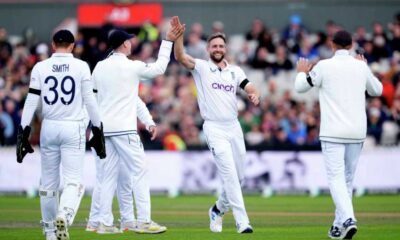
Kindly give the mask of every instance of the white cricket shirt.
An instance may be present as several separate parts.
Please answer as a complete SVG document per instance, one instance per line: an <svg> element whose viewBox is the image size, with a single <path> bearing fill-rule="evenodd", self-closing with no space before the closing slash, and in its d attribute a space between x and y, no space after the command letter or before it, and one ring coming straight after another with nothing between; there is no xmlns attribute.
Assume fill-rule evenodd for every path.
<svg viewBox="0 0 400 240"><path fill-rule="evenodd" d="M30 88L42 91L40 95L42 107L42 114L45 119L70 121L83 120L85 114L83 110L84 106L82 94L82 85L84 81L91 81L90 70L86 62L75 58L71 53L54 53L51 57L35 65L31 73Z"/></svg>
<svg viewBox="0 0 400 240"><path fill-rule="evenodd" d="M102 120L104 128L104 135L109 136L126 134L136 132L137 126L137 105L139 100L138 93L139 81L153 78L164 73L169 62L172 46L172 42L166 41L162 41L159 52L157 62L149 64L139 61L133 61L127 58L127 56L121 53L114 53L105 60L98 62L93 72L92 76L94 83L94 88L97 93L97 99L99 106L100 116Z"/></svg>
<svg viewBox="0 0 400 240"><path fill-rule="evenodd" d="M312 84L319 89L319 96L321 115L320 140L324 141L344 143L353 143L362 142L366 139L367 125L365 91L372 96L380 96L382 93L382 85L378 79L373 75L367 64L351 56L347 50L338 50L332 58L320 61L316 65L309 74L312 80ZM295 82L296 91L300 92L304 92L311 89L311 85L307 82L306 74L302 72L297 74Z"/></svg>
<svg viewBox="0 0 400 240"><path fill-rule="evenodd" d="M199 59L195 59L195 66L193 70L191 70L197 89L197 95L200 112L203 119L211 121L232 121L237 119L238 114L236 92L241 82L246 79L245 74L242 69L237 66L231 65L224 60L226 64L225 68L220 70L217 65L212 62L211 60L207 61Z"/></svg>

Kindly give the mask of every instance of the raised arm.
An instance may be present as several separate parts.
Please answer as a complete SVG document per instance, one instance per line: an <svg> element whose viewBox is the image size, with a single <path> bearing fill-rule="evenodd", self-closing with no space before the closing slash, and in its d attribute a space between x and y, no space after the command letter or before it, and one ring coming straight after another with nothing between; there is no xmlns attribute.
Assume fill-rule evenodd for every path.
<svg viewBox="0 0 400 240"><path fill-rule="evenodd" d="M383 87L382 83L378 80L371 71L367 64L368 64L367 61L363 55L359 54L355 56L355 58L364 62L365 64L365 69L367 77L366 88L367 91L370 96L380 96L382 95Z"/></svg>
<svg viewBox="0 0 400 240"><path fill-rule="evenodd" d="M307 59L301 57L297 63L297 73L295 81L295 90L300 93L302 93L306 92L316 85L319 86L320 79L318 72L318 65L315 66L311 75L313 75L311 77L309 73L313 65L309 63Z"/></svg>
<svg viewBox="0 0 400 240"><path fill-rule="evenodd" d="M183 40L184 39L183 34L175 41L174 49L174 53L176 60L188 69L193 70L195 66L195 59L191 56L185 53L184 49ZM178 18L170 22L173 26L182 27L185 31L185 25L182 25L179 20L179 18Z"/></svg>
<svg viewBox="0 0 400 240"><path fill-rule="evenodd" d="M176 25L172 25L172 21L178 17L174 16L172 19L169 27L166 34L166 40L162 41L156 62L147 64L143 63L143 65L140 71L140 76L145 79L153 78L164 73L170 60L170 57L173 43L177 38L183 34L184 27Z"/></svg>

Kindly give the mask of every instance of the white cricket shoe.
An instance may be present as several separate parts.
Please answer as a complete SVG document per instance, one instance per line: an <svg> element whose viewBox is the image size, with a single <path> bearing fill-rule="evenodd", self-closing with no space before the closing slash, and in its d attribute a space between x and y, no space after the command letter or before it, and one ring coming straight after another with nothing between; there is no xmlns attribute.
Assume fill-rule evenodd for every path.
<svg viewBox="0 0 400 240"><path fill-rule="evenodd" d="M136 221L132 221L128 222L121 222L120 229L120 230L124 232L125 231L133 231L137 228L137 224Z"/></svg>
<svg viewBox="0 0 400 240"><path fill-rule="evenodd" d="M222 232L223 218L223 214L218 214L217 212L213 211L213 207L212 206L209 210L210 226L210 230L213 232L217 233Z"/></svg>
<svg viewBox="0 0 400 240"><path fill-rule="evenodd" d="M96 232L99 226L99 223L98 222L94 222L88 221L88 223L87 223L85 231L90 232Z"/></svg>
<svg viewBox="0 0 400 240"><path fill-rule="evenodd" d="M245 233L253 233L253 229L251 225L249 224L243 224L237 223L237 232L242 234Z"/></svg>
<svg viewBox="0 0 400 240"><path fill-rule="evenodd" d="M99 234L119 234L123 232L118 228L112 225L113 226L107 226L102 223L100 223L98 227L96 232Z"/></svg>
<svg viewBox="0 0 400 240"><path fill-rule="evenodd" d="M44 235L46 235L46 240L57 240L56 234L53 232L48 232Z"/></svg>
<svg viewBox="0 0 400 240"><path fill-rule="evenodd" d="M58 240L68 240L70 239L69 236L67 222L64 216L60 215L56 218L56 236Z"/></svg>
<svg viewBox="0 0 400 240"><path fill-rule="evenodd" d="M159 224L153 221L151 221L147 223L145 222L137 222L136 226L132 231L136 232L137 233L151 234L155 234L162 233L167 231L167 227L159 225Z"/></svg>

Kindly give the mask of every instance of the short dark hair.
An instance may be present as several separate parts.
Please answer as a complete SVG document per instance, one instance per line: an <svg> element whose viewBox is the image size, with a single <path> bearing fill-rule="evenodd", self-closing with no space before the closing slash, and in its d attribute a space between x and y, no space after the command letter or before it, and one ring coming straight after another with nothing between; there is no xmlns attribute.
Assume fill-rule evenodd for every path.
<svg viewBox="0 0 400 240"><path fill-rule="evenodd" d="M226 42L226 38L225 34L220 32L217 32L212 34L208 37L207 42L208 43L210 43L213 39L218 38L224 39L223 40L225 44Z"/></svg>
<svg viewBox="0 0 400 240"><path fill-rule="evenodd" d="M57 31L53 36L53 41L56 47L67 47L74 43L75 41L75 39L73 35L69 30L64 29Z"/></svg>
<svg viewBox="0 0 400 240"><path fill-rule="evenodd" d="M336 32L333 37L333 43L340 47L344 48L348 47L352 45L352 38L350 33L344 30L339 30L341 31Z"/></svg>

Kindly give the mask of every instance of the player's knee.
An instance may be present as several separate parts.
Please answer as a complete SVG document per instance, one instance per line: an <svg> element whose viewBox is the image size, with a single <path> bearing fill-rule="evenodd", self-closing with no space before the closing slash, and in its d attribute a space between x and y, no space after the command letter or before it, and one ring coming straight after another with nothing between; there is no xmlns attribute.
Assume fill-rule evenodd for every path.
<svg viewBox="0 0 400 240"><path fill-rule="evenodd" d="M54 198L58 197L58 190L54 190L42 188L40 188L39 191L39 196L41 197Z"/></svg>

